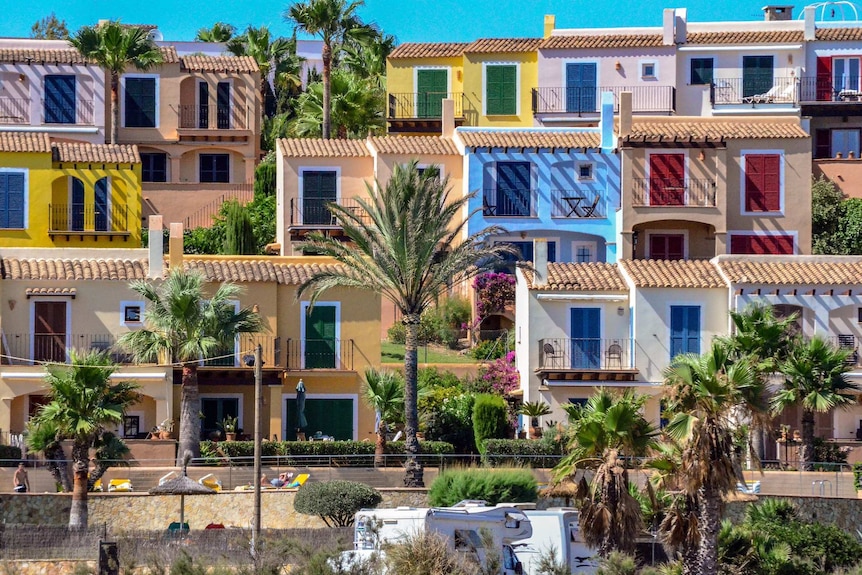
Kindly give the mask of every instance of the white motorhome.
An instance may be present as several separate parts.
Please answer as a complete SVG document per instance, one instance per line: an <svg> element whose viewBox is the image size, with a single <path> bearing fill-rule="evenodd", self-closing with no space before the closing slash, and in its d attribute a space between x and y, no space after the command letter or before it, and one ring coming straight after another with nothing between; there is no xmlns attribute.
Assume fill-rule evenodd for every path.
<svg viewBox="0 0 862 575"><path fill-rule="evenodd" d="M530 520L532 528L531 536L519 541L513 546L518 559L522 562L524 573L528 575L538 575L538 564L541 556L547 554L551 549L555 549L557 561L566 565L572 574L594 574L598 567L598 557L596 551L587 547L580 533L578 511L573 508L550 508L544 510L524 509L524 513Z"/></svg>

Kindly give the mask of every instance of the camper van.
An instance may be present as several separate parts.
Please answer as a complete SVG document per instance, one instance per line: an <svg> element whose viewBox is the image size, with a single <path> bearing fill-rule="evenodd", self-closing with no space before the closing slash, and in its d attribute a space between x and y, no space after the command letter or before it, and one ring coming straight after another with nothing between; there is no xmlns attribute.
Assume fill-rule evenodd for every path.
<svg viewBox="0 0 862 575"><path fill-rule="evenodd" d="M516 555L523 565L524 573L528 575L538 575L538 564L541 556L553 548L556 552L557 561L567 566L572 574L594 574L598 567L598 554L586 546L580 533L578 513L574 508L550 508L545 510L527 509L522 510L531 521L532 535L513 544Z"/></svg>

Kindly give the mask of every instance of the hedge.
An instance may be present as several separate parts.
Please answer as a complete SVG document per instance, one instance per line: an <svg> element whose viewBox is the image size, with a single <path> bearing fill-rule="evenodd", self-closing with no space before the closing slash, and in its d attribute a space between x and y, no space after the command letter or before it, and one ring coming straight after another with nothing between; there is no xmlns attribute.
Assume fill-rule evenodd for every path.
<svg viewBox="0 0 862 575"><path fill-rule="evenodd" d="M561 447L553 442L544 440L516 439L487 439L484 443L484 454L483 459L487 464L497 466L525 466L537 468L548 468L556 466L562 454Z"/></svg>
<svg viewBox="0 0 862 575"><path fill-rule="evenodd" d="M433 506L451 506L463 500L484 500L490 505L508 502L537 502L537 481L530 469L505 469L470 468L448 470L441 472L430 486L428 494L429 503Z"/></svg>
<svg viewBox="0 0 862 575"><path fill-rule="evenodd" d="M351 458L344 461L345 464L366 465L373 465L373 457L375 450L375 443L367 441L268 441L262 443L262 457L316 456L320 457L341 456L355 456L366 455L370 458ZM203 441L201 445L201 456L211 463L223 463L225 458L252 458L254 454L254 441L225 441L221 442ZM452 454L455 450L450 443L435 441L422 441L420 445L421 454L430 455ZM405 445L403 441L387 442L385 453L394 455L405 454Z"/></svg>
<svg viewBox="0 0 862 575"><path fill-rule="evenodd" d="M22 453L20 448L14 446L0 445L0 466L7 467L16 467L18 462L22 457Z"/></svg>

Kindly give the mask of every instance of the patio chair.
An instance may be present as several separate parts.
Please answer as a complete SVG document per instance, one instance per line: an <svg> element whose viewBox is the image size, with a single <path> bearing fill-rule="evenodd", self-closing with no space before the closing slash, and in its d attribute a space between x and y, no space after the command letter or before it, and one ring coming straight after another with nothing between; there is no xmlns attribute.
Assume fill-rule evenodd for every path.
<svg viewBox="0 0 862 575"><path fill-rule="evenodd" d="M113 479L109 481L108 490L110 492L129 492L133 491L133 487L131 481L128 479Z"/></svg>
<svg viewBox="0 0 862 575"><path fill-rule="evenodd" d="M168 532L171 533L182 532L186 532L186 533L190 531L190 527L188 521L181 524L178 522L171 522L168 527Z"/></svg>
<svg viewBox="0 0 862 575"><path fill-rule="evenodd" d="M596 210L601 198L597 193L591 205L584 206L581 213L581 217L588 218L592 216Z"/></svg>
<svg viewBox="0 0 862 575"><path fill-rule="evenodd" d="M622 360L622 348L620 344L614 341L608 348L605 353L606 365L608 368L612 360L616 361L619 367L621 368Z"/></svg>
<svg viewBox="0 0 862 575"><path fill-rule="evenodd" d="M222 490L222 484L218 478L212 473L210 473L198 479L198 483L214 491L219 492Z"/></svg>
<svg viewBox="0 0 862 575"><path fill-rule="evenodd" d="M761 94L757 94L745 97L741 100L745 103L750 103L754 104L761 103L792 102L795 89L794 83L790 83L785 86L775 85L768 91Z"/></svg>
<svg viewBox="0 0 862 575"><path fill-rule="evenodd" d="M282 487L285 489L289 489L298 488L302 486L309 478L311 474L304 473L306 474L301 474L297 476L295 480L289 484Z"/></svg>
<svg viewBox="0 0 862 575"><path fill-rule="evenodd" d="M543 363L546 368L549 363L554 366L557 362L557 359L561 358L561 355L556 352L554 345L549 342L543 343L543 349L544 359ZM548 361L550 358L550 362Z"/></svg>

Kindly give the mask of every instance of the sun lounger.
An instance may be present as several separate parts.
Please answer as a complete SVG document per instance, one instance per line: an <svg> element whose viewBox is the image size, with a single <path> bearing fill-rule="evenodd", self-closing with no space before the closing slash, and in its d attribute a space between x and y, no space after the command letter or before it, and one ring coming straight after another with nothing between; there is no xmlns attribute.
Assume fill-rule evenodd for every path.
<svg viewBox="0 0 862 575"><path fill-rule="evenodd" d="M219 492L222 490L222 485L219 479L214 475L214 474L210 473L198 479L198 483L214 491Z"/></svg>
<svg viewBox="0 0 862 575"><path fill-rule="evenodd" d="M128 479L113 479L109 482L108 491L111 492L129 492L133 491L133 487L131 481Z"/></svg>
<svg viewBox="0 0 862 575"><path fill-rule="evenodd" d="M311 475L306 473L307 474L299 474L294 481L282 487L284 489L300 488L308 479Z"/></svg>

